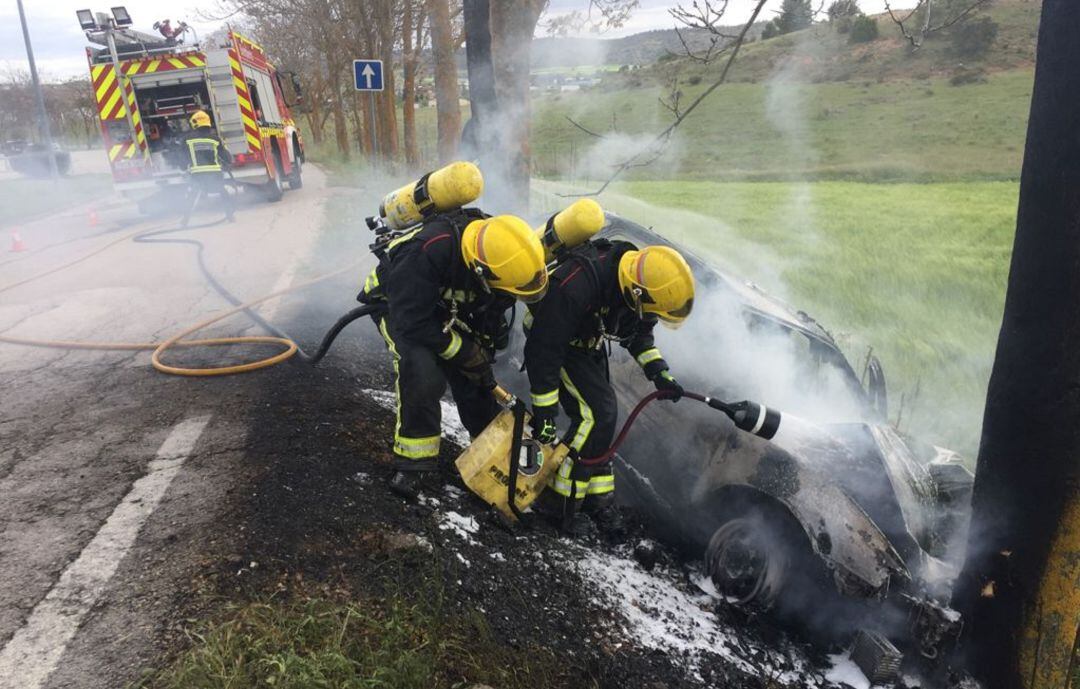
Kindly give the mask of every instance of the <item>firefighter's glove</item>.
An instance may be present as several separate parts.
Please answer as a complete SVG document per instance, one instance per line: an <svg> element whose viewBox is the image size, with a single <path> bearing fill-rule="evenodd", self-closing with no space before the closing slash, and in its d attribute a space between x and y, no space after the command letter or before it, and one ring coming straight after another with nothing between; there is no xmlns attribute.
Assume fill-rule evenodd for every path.
<svg viewBox="0 0 1080 689"><path fill-rule="evenodd" d="M466 341L462 345L459 351L449 360L471 384L484 390L493 390L497 385L492 369L491 362L487 353L476 342Z"/></svg>
<svg viewBox="0 0 1080 689"><path fill-rule="evenodd" d="M654 377L652 382L655 384L656 390L662 393L666 393L665 397L676 403L684 394L684 389L672 375L666 369Z"/></svg>
<svg viewBox="0 0 1080 689"><path fill-rule="evenodd" d="M558 404L544 406L533 406L533 413L530 424L532 432L532 437L536 440L545 445L552 445L558 438L556 423L556 419L558 411Z"/></svg>

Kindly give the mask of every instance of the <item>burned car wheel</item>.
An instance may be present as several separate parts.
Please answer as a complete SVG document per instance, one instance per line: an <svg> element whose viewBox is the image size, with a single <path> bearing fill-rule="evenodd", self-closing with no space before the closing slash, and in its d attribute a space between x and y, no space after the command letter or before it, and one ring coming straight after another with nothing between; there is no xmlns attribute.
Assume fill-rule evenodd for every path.
<svg viewBox="0 0 1080 689"><path fill-rule="evenodd" d="M756 511L748 515L733 518L723 523L712 535L705 553L706 572L721 593L732 598L740 605L754 604L770 608L780 595L788 575L792 557L788 543L782 529L765 513Z"/></svg>

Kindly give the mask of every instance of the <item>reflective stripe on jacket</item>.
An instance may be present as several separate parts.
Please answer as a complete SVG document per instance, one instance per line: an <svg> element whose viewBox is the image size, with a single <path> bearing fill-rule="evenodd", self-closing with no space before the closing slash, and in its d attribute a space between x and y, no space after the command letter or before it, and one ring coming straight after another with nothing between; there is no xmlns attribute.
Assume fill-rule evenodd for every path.
<svg viewBox="0 0 1080 689"><path fill-rule="evenodd" d="M192 173L221 172L222 168L219 158L220 143L214 138L191 138L186 141L189 159L188 171Z"/></svg>

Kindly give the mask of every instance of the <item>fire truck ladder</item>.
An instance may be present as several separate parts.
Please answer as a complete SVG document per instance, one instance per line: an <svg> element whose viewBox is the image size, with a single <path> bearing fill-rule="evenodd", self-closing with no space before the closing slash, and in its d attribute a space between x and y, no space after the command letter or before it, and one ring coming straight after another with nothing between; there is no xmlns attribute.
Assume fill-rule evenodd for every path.
<svg viewBox="0 0 1080 689"><path fill-rule="evenodd" d="M217 120L216 124L219 137L228 149L233 152L247 151L248 146L240 110L237 92L233 78L227 50L211 50L206 53L208 78L211 95L216 107Z"/></svg>

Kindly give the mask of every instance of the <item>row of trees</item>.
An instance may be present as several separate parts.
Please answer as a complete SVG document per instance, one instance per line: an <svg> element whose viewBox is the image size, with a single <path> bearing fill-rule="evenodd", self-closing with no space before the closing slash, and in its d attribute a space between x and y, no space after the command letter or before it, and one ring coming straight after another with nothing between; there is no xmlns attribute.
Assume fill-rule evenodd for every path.
<svg viewBox="0 0 1080 689"><path fill-rule="evenodd" d="M243 22L283 67L297 72L306 88L304 109L311 140L317 147L325 141L347 158L356 154L415 165L446 161L458 156L463 132L472 157L484 157L491 178L509 186L516 197L527 194L531 41L549 0L367 0L224 0L224 11L217 18L236 18ZM590 24L609 27L624 21L640 0L583 0L580 12L557 17L553 29ZM378 58L384 62L385 90L373 98L354 91L352 80L352 59L359 57ZM417 102L425 99L430 86L437 109L437 153L422 160L417 118ZM468 34L469 97L473 116L470 124L463 121L457 56Z"/></svg>
<svg viewBox="0 0 1080 689"><path fill-rule="evenodd" d="M428 75L434 79L433 94L438 106L438 147L440 157L447 157L456 147L461 125L457 68L454 55L463 43L460 0L372 0L361 3L345 0L227 0L225 18L239 17L282 66L297 72L305 87L304 109L311 140L317 147L329 139L344 158L359 153L417 164L421 158L416 121L417 102L425 102L431 94L422 85ZM385 90L375 96L373 105L353 89L351 60L360 57L384 60ZM402 114L400 126L397 115L399 108Z"/></svg>
<svg viewBox="0 0 1080 689"><path fill-rule="evenodd" d="M85 77L75 77L63 82L43 84L44 98L53 136L71 146L93 146L99 142L97 109ZM10 71L0 77L0 131L4 140L26 139L36 140L37 130L36 107L29 73L22 71Z"/></svg>

